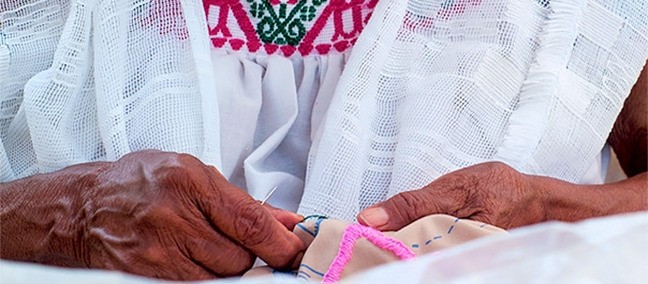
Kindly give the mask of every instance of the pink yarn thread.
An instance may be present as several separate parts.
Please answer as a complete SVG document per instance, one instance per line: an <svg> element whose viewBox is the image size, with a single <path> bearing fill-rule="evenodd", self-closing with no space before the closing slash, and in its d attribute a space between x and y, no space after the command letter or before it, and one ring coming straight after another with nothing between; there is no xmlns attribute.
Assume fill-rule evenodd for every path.
<svg viewBox="0 0 648 284"><path fill-rule="evenodd" d="M379 248L391 252L402 260L414 259L415 255L408 247L399 240L386 236L375 229L358 224L354 224L348 226L345 230L342 237L338 253L331 264L328 270L323 277L322 283L336 283L341 277L341 273L351 259L354 246L358 239L363 237Z"/></svg>

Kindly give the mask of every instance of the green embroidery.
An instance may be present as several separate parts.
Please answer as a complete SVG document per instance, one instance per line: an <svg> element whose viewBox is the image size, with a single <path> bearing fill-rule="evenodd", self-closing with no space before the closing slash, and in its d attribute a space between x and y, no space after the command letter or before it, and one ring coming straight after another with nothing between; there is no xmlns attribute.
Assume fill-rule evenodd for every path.
<svg viewBox="0 0 648 284"><path fill-rule="evenodd" d="M250 12L252 16L260 20L257 25L256 32L261 40L265 43L273 43L279 45L285 45L298 46L306 33L306 28L305 23L309 22L315 19L318 7L324 4L327 0L300 0L295 4L279 3L276 10L270 2L270 0L247 0L250 4Z"/></svg>

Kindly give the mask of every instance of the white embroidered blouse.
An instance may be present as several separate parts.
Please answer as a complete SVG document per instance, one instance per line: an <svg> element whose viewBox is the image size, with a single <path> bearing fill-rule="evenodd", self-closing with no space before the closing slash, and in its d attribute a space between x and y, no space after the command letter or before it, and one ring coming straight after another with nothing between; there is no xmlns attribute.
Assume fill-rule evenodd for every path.
<svg viewBox="0 0 648 284"><path fill-rule="evenodd" d="M260 200L275 186L279 187L269 203L306 214L317 213L350 221L364 207L402 191L420 187L450 171L484 161L501 160L523 172L551 176L574 182L600 182L606 167L605 141L624 100L648 57L648 1L584 0L210 0L74 0L9 0L0 5L0 182L88 161L117 159L128 152L150 148L190 153L217 167L233 182Z"/></svg>

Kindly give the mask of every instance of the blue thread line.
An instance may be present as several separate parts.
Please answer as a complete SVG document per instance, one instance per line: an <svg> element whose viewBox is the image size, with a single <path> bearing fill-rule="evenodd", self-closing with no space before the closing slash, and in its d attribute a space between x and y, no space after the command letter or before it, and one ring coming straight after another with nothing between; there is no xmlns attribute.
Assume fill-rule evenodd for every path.
<svg viewBox="0 0 648 284"><path fill-rule="evenodd" d="M324 275L324 273L320 272L305 264L301 264L300 267L303 267L318 275L323 277Z"/></svg>
<svg viewBox="0 0 648 284"><path fill-rule="evenodd" d="M487 224L483 224L479 227L481 228L485 227Z"/></svg>
<svg viewBox="0 0 648 284"><path fill-rule="evenodd" d="M419 248L419 245L418 244L414 244L413 243L412 248Z"/></svg>
<svg viewBox="0 0 648 284"><path fill-rule="evenodd" d="M311 236L316 237L316 234L308 230L308 228L307 228L301 224L297 224L297 227L311 235Z"/></svg>
<svg viewBox="0 0 648 284"><path fill-rule="evenodd" d="M326 221L326 218L322 218L318 219L315 223L314 230L315 237L318 234L319 230L319 228L321 224L325 219Z"/></svg>
<svg viewBox="0 0 648 284"><path fill-rule="evenodd" d="M285 274L294 276L297 274L293 271L289 270L281 270L273 269L272 274Z"/></svg>
<svg viewBox="0 0 648 284"><path fill-rule="evenodd" d="M300 271L299 270L298 275L302 275L305 276L309 278L311 278L311 275L304 271Z"/></svg>
<svg viewBox="0 0 648 284"><path fill-rule="evenodd" d="M297 278L300 278L310 282L310 279L303 275L298 275Z"/></svg>
<svg viewBox="0 0 648 284"><path fill-rule="evenodd" d="M328 218L324 216L314 215L313 215L306 217L304 220L311 218L319 218L315 221L314 232L312 232L307 228L303 225L301 223L297 224L297 227L311 235L311 236L316 237L319 231L319 228L322 222Z"/></svg>
<svg viewBox="0 0 648 284"><path fill-rule="evenodd" d="M328 217L321 215L311 215L304 217L304 219L300 222L304 222L310 219L315 219L313 218L322 219L327 219Z"/></svg>
<svg viewBox="0 0 648 284"><path fill-rule="evenodd" d="M428 245L434 240L442 238L442 236L435 236L434 238L427 241L425 243L426 247Z"/></svg>
<svg viewBox="0 0 648 284"><path fill-rule="evenodd" d="M447 233L448 234L450 234L452 231L454 227L454 225L452 225L449 229ZM459 223L457 222L461 219L457 218L456 218L454 222L455 223Z"/></svg>

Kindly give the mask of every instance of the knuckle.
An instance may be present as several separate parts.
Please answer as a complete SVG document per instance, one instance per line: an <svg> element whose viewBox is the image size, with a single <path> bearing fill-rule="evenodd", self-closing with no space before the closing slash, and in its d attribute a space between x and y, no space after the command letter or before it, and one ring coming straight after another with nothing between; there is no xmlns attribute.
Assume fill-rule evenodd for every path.
<svg viewBox="0 0 648 284"><path fill-rule="evenodd" d="M407 192L402 192L396 195L392 198L393 202L393 210L389 213L397 216L392 216L404 221L412 221L415 219L417 219L423 209L420 195L412 191L405 191Z"/></svg>
<svg viewBox="0 0 648 284"><path fill-rule="evenodd" d="M238 222L236 233L238 241L239 241L248 247L256 247L264 242L271 231L271 224L268 219L262 214L264 209L259 206L254 206L255 204L244 204L240 207L239 212Z"/></svg>
<svg viewBox="0 0 648 284"><path fill-rule="evenodd" d="M519 173L514 169L506 164L501 162L492 162L487 165L489 170L485 172L487 176L483 180L490 183L499 184L509 182L515 180Z"/></svg>
<svg viewBox="0 0 648 284"><path fill-rule="evenodd" d="M489 162L485 164L490 172L496 174L508 174L515 171L513 168L506 164L502 162L498 161L493 161L495 162Z"/></svg>
<svg viewBox="0 0 648 284"><path fill-rule="evenodd" d="M184 153L176 153L177 159L183 163L189 165L199 166L203 166L204 165L201 160L200 160L196 157L190 154Z"/></svg>

